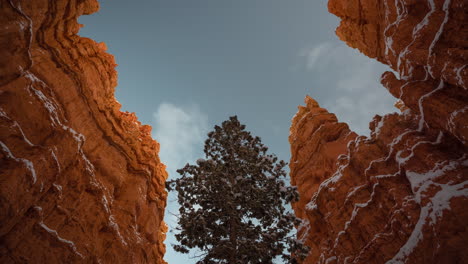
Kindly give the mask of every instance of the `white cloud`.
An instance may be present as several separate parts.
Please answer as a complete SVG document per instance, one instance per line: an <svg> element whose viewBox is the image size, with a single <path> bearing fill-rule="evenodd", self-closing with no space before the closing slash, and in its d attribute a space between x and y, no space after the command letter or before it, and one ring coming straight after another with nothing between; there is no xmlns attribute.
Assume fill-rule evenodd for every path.
<svg viewBox="0 0 468 264"><path fill-rule="evenodd" d="M161 160L167 167L169 179L173 179L179 176L176 170L181 168L187 163L192 163L203 155L203 146L208 130L208 118L206 114L202 113L197 105L185 106L177 106L170 103L162 103L153 115L155 120L153 137L160 143L161 149L159 154ZM170 192L168 199L168 204L166 210L165 220L171 228L176 226L177 220L176 216L179 206L177 202L175 192ZM173 234L168 234L168 242L174 243L175 241ZM168 250L172 251L172 248Z"/></svg>
<svg viewBox="0 0 468 264"><path fill-rule="evenodd" d="M310 50L306 50L302 52L302 56L306 56L307 58L307 68L310 70L314 69L317 65L322 56L332 47L326 42L318 45L312 49Z"/></svg>
<svg viewBox="0 0 468 264"><path fill-rule="evenodd" d="M331 112L335 113L340 121L348 123L352 130L360 134L369 134L368 125L374 115L379 114L380 115L396 111L393 105L396 100L380 83L380 76L385 71L390 70L387 66L365 56L358 51L347 46L341 42L324 42L300 54L305 60L306 69L314 73L318 80L314 82L314 92L311 94L318 94L320 98L319 103Z"/></svg>
<svg viewBox="0 0 468 264"><path fill-rule="evenodd" d="M187 162L191 162L195 159L197 155L202 155L203 144L208 130L208 119L206 114L202 113L197 105L185 106L181 107L168 103L162 103L154 114L155 123L154 128L154 138L161 144L160 158L166 165L171 178L175 176L176 170L184 166Z"/></svg>
<svg viewBox="0 0 468 264"><path fill-rule="evenodd" d="M203 155L203 147L207 132L209 131L207 115L203 113L197 105L185 106L178 106L168 103L162 103L153 115L155 120L153 137L159 142L161 147L160 154L161 161L166 164L169 175L169 179L173 179L178 176L176 170L183 167L187 163L194 163L195 160ZM176 259L186 263L191 263L188 255L175 252L170 244L177 244L174 234L174 229L177 225L177 217L179 206L177 202L177 196L175 192L169 192L168 201L165 214L165 221L169 226L169 231L165 242L167 251L165 256L165 260Z"/></svg>

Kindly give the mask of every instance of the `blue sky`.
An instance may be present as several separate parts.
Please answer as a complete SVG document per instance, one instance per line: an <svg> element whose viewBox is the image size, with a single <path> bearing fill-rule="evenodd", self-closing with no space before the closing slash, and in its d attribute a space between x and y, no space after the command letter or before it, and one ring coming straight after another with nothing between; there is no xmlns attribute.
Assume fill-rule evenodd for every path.
<svg viewBox="0 0 468 264"><path fill-rule="evenodd" d="M136 112L141 122L153 126L153 137L161 143L161 159L167 165L170 177L176 177L175 169L202 156L202 146L207 133L213 126L235 114L254 135L260 136L271 151L286 161L290 159L288 138L291 119L307 94L315 98L322 106L335 113L340 121L346 121L355 132L368 135L368 124L374 115L396 111L392 105L395 101L379 83L380 74L388 68L348 47L335 36L334 31L340 21L326 10L326 1L304 0L139 0L132 1L114 0L101 0L101 9L98 13L80 18L79 22L85 25L79 34L107 44L109 53L115 56L118 66L119 81L115 96L122 104L122 111ZM171 263L196 263L195 259L174 252L168 245L165 260ZM168 212L177 213L177 204L174 195L169 197L166 219L170 228L175 227L174 216ZM174 242L173 236L169 232L167 242Z"/></svg>

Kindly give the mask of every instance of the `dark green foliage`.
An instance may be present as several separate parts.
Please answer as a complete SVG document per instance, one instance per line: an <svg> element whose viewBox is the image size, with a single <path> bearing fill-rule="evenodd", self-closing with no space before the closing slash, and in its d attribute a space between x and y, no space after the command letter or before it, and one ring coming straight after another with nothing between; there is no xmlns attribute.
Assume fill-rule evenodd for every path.
<svg viewBox="0 0 468 264"><path fill-rule="evenodd" d="M267 154L267 147L262 144L259 137L253 137L235 117L231 117L220 126L215 126L215 130L209 133L204 148L206 159L199 159L196 165L187 165L177 171L182 177L167 183L167 189L178 191L178 201L181 206L176 238L180 244L172 246L177 252L188 253L191 248L198 248L202 253L199 263L270 263L280 255L284 261L296 263L295 255L299 259L305 256L307 249L295 239L291 231L298 220L294 215L286 211L285 204L298 200L298 194L295 188L286 186L282 179L286 177L284 169L286 163L275 156Z"/></svg>

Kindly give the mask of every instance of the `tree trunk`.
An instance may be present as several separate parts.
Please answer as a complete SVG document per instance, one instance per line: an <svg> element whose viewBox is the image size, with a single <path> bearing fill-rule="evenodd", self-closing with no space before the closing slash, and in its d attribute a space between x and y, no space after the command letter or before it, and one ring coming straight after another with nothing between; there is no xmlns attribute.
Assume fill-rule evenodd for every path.
<svg viewBox="0 0 468 264"><path fill-rule="evenodd" d="M237 230L235 221L235 217L236 216L232 215L230 217L230 242L232 246L232 249L230 253L229 264L235 264L237 260Z"/></svg>
<svg viewBox="0 0 468 264"><path fill-rule="evenodd" d="M236 208L235 197L233 196L229 197L230 203L229 210L230 208L230 217L229 221L230 229L230 242L232 247L232 251L230 253L229 264L233 264L237 263L237 226L236 219L237 215ZM236 176L235 172L236 170L235 168L231 168L231 172L229 174L229 179L231 187L231 188L235 188L236 182L235 176ZM229 156L231 165L235 163L232 149Z"/></svg>
<svg viewBox="0 0 468 264"><path fill-rule="evenodd" d="M230 232L229 236L231 245L232 246L232 250L230 254L229 264L235 264L237 261L237 226L236 219L237 215L235 201L235 197L229 197L230 201L230 205L229 207L230 211L229 218ZM233 173L231 173L229 178L231 186L234 187L235 181L236 181L234 177Z"/></svg>

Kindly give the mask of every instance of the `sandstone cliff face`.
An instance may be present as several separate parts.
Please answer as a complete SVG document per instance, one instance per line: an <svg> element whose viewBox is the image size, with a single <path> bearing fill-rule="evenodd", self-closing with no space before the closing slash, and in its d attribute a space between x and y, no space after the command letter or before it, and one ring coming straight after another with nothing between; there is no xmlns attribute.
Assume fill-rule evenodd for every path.
<svg viewBox="0 0 468 264"><path fill-rule="evenodd" d="M113 95L117 80L114 58L105 52L106 46L77 35L80 26L77 22L78 16L98 11L97 1L87 0L36 0L32 1L6 0L0 2L0 243L0 263L163 263L165 227L162 219L166 202L166 194L164 187L166 172L158 157L159 146L150 136L151 127L140 124L133 114L120 112L120 104L115 100Z"/></svg>
<svg viewBox="0 0 468 264"><path fill-rule="evenodd" d="M371 137L358 136L310 98L306 98L306 107L301 106L292 123L290 139L292 153L291 170L292 183L298 186L302 199L294 205L295 213L305 221L299 228L299 236L312 248L305 263L468 263L468 211L468 83L468 12L468 2L459 0L399 1L329 0L329 10L343 19L336 34L350 46L392 67L399 76L389 72L383 74L382 83L399 101L401 112L375 117L370 124Z"/></svg>

